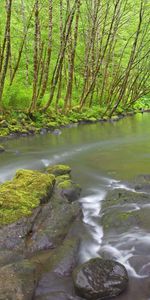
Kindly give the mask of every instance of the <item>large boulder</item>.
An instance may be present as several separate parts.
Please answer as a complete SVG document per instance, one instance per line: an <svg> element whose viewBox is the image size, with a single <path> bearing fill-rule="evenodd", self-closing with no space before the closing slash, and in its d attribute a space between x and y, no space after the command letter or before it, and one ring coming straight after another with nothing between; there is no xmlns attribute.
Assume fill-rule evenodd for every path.
<svg viewBox="0 0 150 300"><path fill-rule="evenodd" d="M128 283L128 275L126 270L124 266L119 263L112 260L106 260L99 258L94 258L83 264L77 267L73 272L73 279L76 293L79 296L89 300L103 299L107 299L110 297L114 297L118 295L123 292L126 288Z"/></svg>

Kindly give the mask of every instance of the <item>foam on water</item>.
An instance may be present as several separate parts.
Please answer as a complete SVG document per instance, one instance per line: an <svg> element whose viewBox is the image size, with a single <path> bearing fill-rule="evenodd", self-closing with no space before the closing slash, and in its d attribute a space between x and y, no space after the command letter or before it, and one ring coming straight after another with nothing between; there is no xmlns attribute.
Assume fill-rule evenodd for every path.
<svg viewBox="0 0 150 300"><path fill-rule="evenodd" d="M92 195L79 199L82 206L83 216L83 221L85 225L86 223L86 228L90 234L91 238L85 241L83 237L83 240L81 244L80 255L81 262L84 262L92 258L100 256L103 252L104 257L114 259L123 264L126 268L130 276L137 278L147 278L148 274L144 274L144 265L140 272L137 272L130 262L130 259L136 255L136 247L141 244L145 245L150 246L150 234L144 232L137 227L133 227L131 231L120 234L113 235L107 238L107 244L103 239L103 228L100 223L101 215L102 217L101 210L102 201L104 200L107 193L104 189L106 186L106 181L111 187L111 189L119 188L128 190L137 193L134 189L130 188L116 180L107 178L102 178L105 183L100 190L95 190ZM139 210L148 204L144 205L138 205L135 203L128 203L123 205L123 207L126 207L128 212Z"/></svg>
<svg viewBox="0 0 150 300"><path fill-rule="evenodd" d="M94 218L99 217L101 208L101 203L105 197L106 193L106 192L102 190L97 193L93 195L85 197L80 199L80 202L82 206L83 216L83 221L87 226L88 224L88 230L91 236L91 241L85 242L82 243L80 251L80 258L82 262L84 262L94 257L95 257L99 256L99 252L102 241L103 235L103 230L102 226L98 224L98 222Z"/></svg>

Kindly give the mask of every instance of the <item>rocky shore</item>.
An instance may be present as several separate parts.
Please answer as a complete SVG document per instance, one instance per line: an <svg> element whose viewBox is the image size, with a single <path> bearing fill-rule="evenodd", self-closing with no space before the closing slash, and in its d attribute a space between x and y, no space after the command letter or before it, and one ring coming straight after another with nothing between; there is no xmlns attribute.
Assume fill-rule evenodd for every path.
<svg viewBox="0 0 150 300"><path fill-rule="evenodd" d="M37 171L25 170L18 170L13 180L0 185L0 270L0 300L13 299L17 300L26 299L33 299L37 285L43 273L56 268L58 276L68 275L75 264L75 259L79 241L71 232L71 228L77 217L80 218L81 212L77 200L80 194L81 190L80 186L72 181L70 173L71 169L67 166L58 165L48 169L43 173Z"/></svg>
<svg viewBox="0 0 150 300"><path fill-rule="evenodd" d="M99 122L114 122L118 121L123 118L128 116L132 116L135 114L141 114L144 112L149 112L149 110L134 110L126 112L122 111L114 115L110 118L107 116L103 116L103 114L99 112L99 108L95 111L86 110L82 112L78 112L78 110L74 110L70 111L67 115L64 115L63 112L56 112L54 111L43 114L36 112L31 115L25 112L20 111L14 112L6 112L0 113L0 140L4 140L6 138L14 138L22 136L22 137L31 136L37 134L43 135L47 133L51 133L55 135L61 134L61 127L75 127L81 124L87 124Z"/></svg>
<svg viewBox="0 0 150 300"><path fill-rule="evenodd" d="M0 273L0 300L56 300L102 299L120 294L126 288L128 281L128 276L124 267L120 264L114 261L108 261L98 258L78 266L78 253L80 241L80 234L75 234L79 230L82 214L78 201L81 191L81 187L72 180L70 167L65 165L48 166L43 172L28 170L18 170L14 178L0 185ZM90 277L89 286L85 284Z"/></svg>
<svg viewBox="0 0 150 300"><path fill-rule="evenodd" d="M109 244L110 237L121 239L125 233L139 226L144 230L149 230L149 205L150 177L147 175L138 177L134 184L134 188L124 189L116 189L109 192L102 206L102 222L105 235L99 256L82 264L78 264L78 253L82 236L82 232L80 235L80 225L82 221L82 212L78 201L81 191L81 187L71 179L71 167L64 165L54 165L46 168L43 172L28 170L18 170L14 178L0 185L0 300L93 300L110 299L115 298L119 300L126 299L128 291L128 285L132 289L133 278L129 276L125 267L118 261L118 257L112 252L107 251L103 246L106 238ZM141 210L127 209L133 207L135 203L141 207ZM137 240L133 245L138 252L140 246ZM144 276L143 285L148 283L148 278ZM148 272L148 270L143 271L142 265L141 270L137 268L136 272ZM131 265L134 266L135 258L131 258ZM137 254L137 262L139 259L141 263L139 252Z"/></svg>

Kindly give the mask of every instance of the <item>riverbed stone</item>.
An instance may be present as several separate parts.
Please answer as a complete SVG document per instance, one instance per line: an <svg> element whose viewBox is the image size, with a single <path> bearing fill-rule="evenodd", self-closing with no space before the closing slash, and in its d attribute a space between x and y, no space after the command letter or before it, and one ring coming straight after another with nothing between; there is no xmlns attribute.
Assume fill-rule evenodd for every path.
<svg viewBox="0 0 150 300"><path fill-rule="evenodd" d="M73 272L73 280L75 288L77 295L89 300L97 300L106 299L110 297L115 297L121 293L125 290L128 284L128 275L126 270L124 266L117 262L112 260L105 260L98 257L90 260L83 264L77 267Z"/></svg>

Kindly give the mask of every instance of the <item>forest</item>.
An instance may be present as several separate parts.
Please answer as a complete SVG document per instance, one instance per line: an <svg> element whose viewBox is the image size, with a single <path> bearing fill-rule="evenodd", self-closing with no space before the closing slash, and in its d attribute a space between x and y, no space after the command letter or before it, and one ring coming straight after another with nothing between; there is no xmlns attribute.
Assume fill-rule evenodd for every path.
<svg viewBox="0 0 150 300"><path fill-rule="evenodd" d="M71 120L83 113L90 117L106 116L110 118L114 115L129 111L149 108L150 80L150 49L149 45L150 21L150 2L145 0L46 0L1 0L0 8L0 111L24 111L30 115L52 112L65 115L71 114Z"/></svg>

